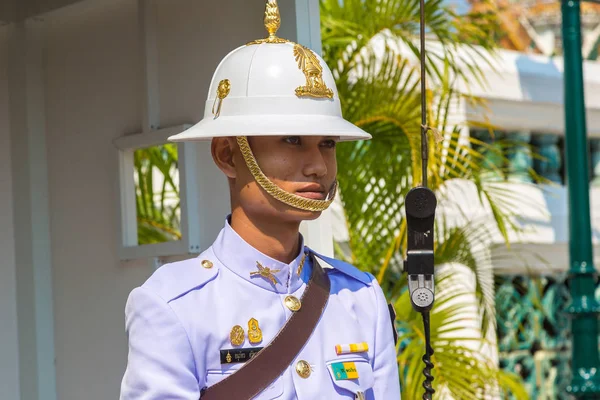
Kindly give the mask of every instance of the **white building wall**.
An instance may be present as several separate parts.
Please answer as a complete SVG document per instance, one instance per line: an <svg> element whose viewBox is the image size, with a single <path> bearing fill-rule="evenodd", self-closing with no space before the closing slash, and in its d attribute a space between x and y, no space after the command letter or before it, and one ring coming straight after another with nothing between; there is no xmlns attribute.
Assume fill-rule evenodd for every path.
<svg viewBox="0 0 600 400"><path fill-rule="evenodd" d="M123 306L130 289L144 280L151 272L145 264L124 268L120 265L116 252L118 229L117 213L118 199L116 178L117 154L110 140L127 132L137 130L141 120L139 96L140 92L135 1L126 1L112 4L65 17L58 15L49 19L47 35L47 87L46 94L48 163L50 194L54 293L56 366L58 398L62 400L91 399L118 399L118 385L126 360L127 346L124 328Z"/></svg>

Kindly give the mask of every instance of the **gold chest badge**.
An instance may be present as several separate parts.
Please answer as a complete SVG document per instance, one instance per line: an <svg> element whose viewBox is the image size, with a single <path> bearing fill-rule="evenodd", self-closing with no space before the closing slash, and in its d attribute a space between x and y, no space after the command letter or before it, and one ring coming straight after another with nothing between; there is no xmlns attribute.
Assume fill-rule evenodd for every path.
<svg viewBox="0 0 600 400"><path fill-rule="evenodd" d="M245 340L245 336L244 331L242 327L238 325L237 325L232 328L232 329L230 333L230 341L233 346L239 346L243 344Z"/></svg>
<svg viewBox="0 0 600 400"><path fill-rule="evenodd" d="M263 338L261 329L260 329L258 321L254 318L253 318L249 320L248 325L248 336L250 343L255 344L259 343L261 342Z"/></svg>

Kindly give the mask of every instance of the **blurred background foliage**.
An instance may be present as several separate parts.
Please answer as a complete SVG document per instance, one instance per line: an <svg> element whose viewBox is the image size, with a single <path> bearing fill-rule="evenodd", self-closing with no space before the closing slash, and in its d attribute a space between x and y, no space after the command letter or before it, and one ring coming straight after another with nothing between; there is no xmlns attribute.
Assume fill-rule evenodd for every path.
<svg viewBox="0 0 600 400"><path fill-rule="evenodd" d="M159 146L137 149L134 153L134 173L137 219L138 241L140 245L172 241L181 239L178 156L176 144L165 144Z"/></svg>
<svg viewBox="0 0 600 400"><path fill-rule="evenodd" d="M406 289L406 278L401 272L406 249L406 221L404 217L404 198L410 189L421 182L420 130L421 126L419 48L419 1L412 0L320 0L323 56L334 74L345 117L374 136L370 141L338 144L338 155L340 191L348 230L348 243L337 246L337 255L375 275L398 313L397 324L401 333L398 348L398 358L403 396L409 399L421 398L424 340L421 317L412 310ZM431 50L426 53L428 124L436 130L429 137L429 155L428 176L429 187L436 192L441 208L452 201L448 188L457 180L473 189L477 196L473 199L489 208L493 217L485 221L469 221L471 204L451 204L465 222L458 224L438 209L436 225L436 303L432 313L431 335L434 351L436 399L474 399L508 397L525 399L529 397L518 375L500 369L496 357L497 347L489 340L494 337L495 317L494 279L488 246L491 236L500 235L508 245L509 234L520 228L513 222L519 199L504 187L508 162L485 163L492 152L497 160L505 161L512 143L508 141L492 146L469 136L467 127L452 124L452 113L460 101L478 101L455 90L456 82L483 81L482 63L494 67L494 33L500 28L494 12L458 14L442 0L433 0L426 3L425 15L427 38ZM464 336L465 327L472 324L475 335ZM473 275L474 288L465 283L465 276Z"/></svg>

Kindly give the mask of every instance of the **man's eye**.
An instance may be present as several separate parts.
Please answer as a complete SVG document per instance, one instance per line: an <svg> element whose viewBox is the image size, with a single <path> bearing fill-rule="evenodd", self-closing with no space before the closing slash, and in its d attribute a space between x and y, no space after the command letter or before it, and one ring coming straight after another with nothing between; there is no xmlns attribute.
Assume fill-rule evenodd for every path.
<svg viewBox="0 0 600 400"><path fill-rule="evenodd" d="M290 144L297 145L301 144L301 140L299 136L292 136L284 138L284 141Z"/></svg>
<svg viewBox="0 0 600 400"><path fill-rule="evenodd" d="M336 146L336 141L334 140L326 140L322 142L322 146L328 148L335 148Z"/></svg>

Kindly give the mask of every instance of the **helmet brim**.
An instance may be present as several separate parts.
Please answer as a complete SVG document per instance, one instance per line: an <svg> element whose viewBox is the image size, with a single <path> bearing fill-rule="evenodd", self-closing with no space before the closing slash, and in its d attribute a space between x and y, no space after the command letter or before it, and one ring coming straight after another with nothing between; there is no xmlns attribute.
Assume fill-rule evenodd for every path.
<svg viewBox="0 0 600 400"><path fill-rule="evenodd" d="M209 140L216 137L297 135L302 136L334 136L339 137L341 141L349 141L370 139L371 135L353 124L338 116L312 115L292 115L221 116L217 118L204 119L188 129L176 135L169 137L171 142L202 141Z"/></svg>

